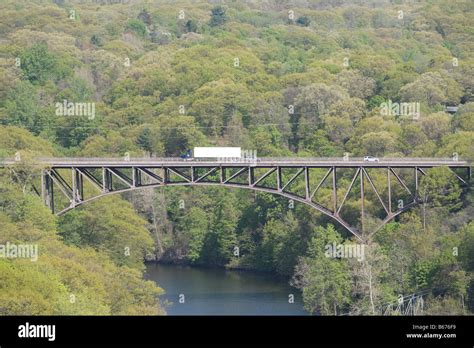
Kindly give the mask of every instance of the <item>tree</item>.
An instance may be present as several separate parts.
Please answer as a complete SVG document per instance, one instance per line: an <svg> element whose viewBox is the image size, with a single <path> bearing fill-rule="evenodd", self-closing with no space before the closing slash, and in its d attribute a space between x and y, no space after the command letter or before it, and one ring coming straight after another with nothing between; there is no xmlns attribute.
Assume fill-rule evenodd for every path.
<svg viewBox="0 0 474 348"><path fill-rule="evenodd" d="M280 220L269 220L265 225L262 232L263 236L261 247L262 250L261 263L265 265L265 270L269 271L273 271L286 276L292 276L298 257L304 249L303 245L304 241L301 237L302 232L294 215L290 211Z"/></svg>
<svg viewBox="0 0 474 348"><path fill-rule="evenodd" d="M102 40L99 35L95 34L93 35L92 35L90 40L91 44L92 44L96 46L101 46L103 45Z"/></svg>
<svg viewBox="0 0 474 348"><path fill-rule="evenodd" d="M460 131L455 133L446 135L441 140L442 145L435 154L438 156L444 156L451 157L454 153L458 154L459 158L474 160L474 131Z"/></svg>
<svg viewBox="0 0 474 348"><path fill-rule="evenodd" d="M381 247L375 242L370 241L365 245L364 258L361 263L358 259L350 259L351 269L351 273L354 277L355 284L353 290L354 296L358 300L353 302L351 312L356 315L367 314L377 315L379 306L384 303L383 282L383 276L389 268L388 258Z"/></svg>
<svg viewBox="0 0 474 348"><path fill-rule="evenodd" d="M132 156L140 154L136 145L132 139L123 136L115 131L111 131L104 136L100 135L90 136L80 145L80 149L78 149L78 153L82 156L88 156L92 157L97 156L123 157L127 153Z"/></svg>
<svg viewBox="0 0 474 348"><path fill-rule="evenodd" d="M39 155L52 156L57 153L51 143L44 139L35 136L28 131L22 128L11 126L2 126L0 129L0 148L6 152L6 157L14 157L15 153L23 150L24 151L29 153L31 157Z"/></svg>
<svg viewBox="0 0 474 348"><path fill-rule="evenodd" d="M300 16L297 20L296 22L298 25L306 27L310 25L311 21L310 20L307 16Z"/></svg>
<svg viewBox="0 0 474 348"><path fill-rule="evenodd" d="M185 25L185 30L187 33L190 32L197 32L198 26L197 28L197 24L195 20L190 19L190 20L187 21Z"/></svg>
<svg viewBox="0 0 474 348"><path fill-rule="evenodd" d="M152 24L152 20L150 15L146 9L143 9L139 14L137 17L137 19L141 20L143 22L148 26Z"/></svg>
<svg viewBox="0 0 474 348"><path fill-rule="evenodd" d="M205 235L204 244L202 248L202 259L206 264L216 266L222 266L227 264L234 255L235 246L238 247L237 238L235 232L238 220L239 213L237 209L237 205L233 196L224 194L221 197L215 197L219 200L213 214L213 215L210 225L210 231Z"/></svg>
<svg viewBox="0 0 474 348"><path fill-rule="evenodd" d="M471 102L460 106L457 112L454 116L454 118L453 122L455 126L461 130L466 131L474 131L474 102Z"/></svg>
<svg viewBox="0 0 474 348"><path fill-rule="evenodd" d="M376 82L373 78L367 77L361 74L359 70L342 70L337 76L336 83L340 86L344 88L348 92L350 96L362 99L366 99L371 97L374 93L376 85ZM379 106L380 104L376 105Z"/></svg>
<svg viewBox="0 0 474 348"><path fill-rule="evenodd" d="M58 236L55 218L36 196L25 194L14 184L8 182L4 176L0 176L0 220L1 229L0 244L10 243L39 245L37 261L33 262L19 258L0 259L0 289L0 314L5 315L154 315L165 313L156 297L164 292L152 282L143 280L140 270L117 266L104 252L98 252L91 249L65 245L62 239Z"/></svg>
<svg viewBox="0 0 474 348"><path fill-rule="evenodd" d="M198 263L202 256L202 252L205 240L205 236L209 231L209 217L204 210L198 207L191 207L188 214L186 214L182 227L184 235L185 233L188 240L188 244L187 259L192 263ZM231 233L233 231L227 231Z"/></svg>
<svg viewBox="0 0 474 348"><path fill-rule="evenodd" d="M350 119L346 117L327 116L323 118L324 120L324 127L329 137L333 142L338 143L343 143L351 137L353 128L352 127L352 123Z"/></svg>
<svg viewBox="0 0 474 348"><path fill-rule="evenodd" d="M14 87L10 92L5 103L5 112L6 114L5 119L6 123L14 126L23 127L36 134L40 133L47 124L48 123L48 119L39 106L39 99L33 85L28 81L22 81Z"/></svg>
<svg viewBox="0 0 474 348"><path fill-rule="evenodd" d="M397 141L396 136L391 133L386 131L380 132L371 132L363 135L360 140L361 144L361 150L358 152L361 154L368 154L376 156L382 156L387 153L394 152L397 148Z"/></svg>
<svg viewBox="0 0 474 348"><path fill-rule="evenodd" d="M433 207L444 207L450 211L454 211L458 209L462 206L462 202L460 201L461 189L459 185L458 180L448 167L436 167L428 170L427 174L421 178L419 191L423 202L423 210L429 201Z"/></svg>
<svg viewBox="0 0 474 348"><path fill-rule="evenodd" d="M228 79L221 79L205 84L194 93L195 99L191 107L190 112L202 126L206 127L207 134L212 135L223 135L226 131L225 127L231 122L235 114L239 114L242 120L243 124L248 123L253 106L253 101L248 89L244 84L236 83Z"/></svg>
<svg viewBox="0 0 474 348"><path fill-rule="evenodd" d="M312 84L301 89L301 92L296 99L296 106L298 109L298 113L302 114L302 119L312 124L317 125L320 123L320 117L326 113L333 104L342 99L347 97L346 93L338 87L328 86L324 84Z"/></svg>
<svg viewBox="0 0 474 348"><path fill-rule="evenodd" d="M188 150L195 146L201 145L205 144L205 138L201 131L197 128L193 117L189 116L171 116L163 115L159 117L157 125L157 139L153 141L160 140L164 150L163 156L178 156Z"/></svg>
<svg viewBox="0 0 474 348"><path fill-rule="evenodd" d="M127 30L129 30L133 32L141 38L145 38L147 31L146 25L141 20L137 19L131 19L127 22L126 29Z"/></svg>
<svg viewBox="0 0 474 348"><path fill-rule="evenodd" d="M474 280L472 276L474 269L474 222L470 222L470 223L464 226L461 231L462 236L461 244L460 242L461 247L459 251L460 259L463 265L463 267L471 276L469 281L469 285L467 291L467 306L471 312L474 312Z"/></svg>
<svg viewBox="0 0 474 348"><path fill-rule="evenodd" d="M150 128L147 127L142 130L137 139L137 142L140 147L144 150L148 152L151 157L153 148L152 134Z"/></svg>
<svg viewBox="0 0 474 348"><path fill-rule="evenodd" d="M347 260L330 258L325 253L326 249L326 245L332 245L332 243L341 244L343 239L337 234L332 224L325 228L319 227L314 231L314 235L308 246L307 256L300 258L291 284L303 290L303 299L305 309L311 313L315 313L323 315L340 315L350 302L351 280L348 267Z"/></svg>
<svg viewBox="0 0 474 348"><path fill-rule="evenodd" d="M409 102L417 102L424 103L430 106L443 103L451 103L458 104L461 93L459 86L454 80L443 76L437 72L428 72L419 76L414 82L407 84L401 88L400 93L402 101Z"/></svg>
<svg viewBox="0 0 474 348"><path fill-rule="evenodd" d="M440 141L443 136L447 134L451 131L451 117L447 114L443 112L439 112L439 113L427 115L428 116L421 117L421 127L426 136L436 141Z"/></svg>
<svg viewBox="0 0 474 348"><path fill-rule="evenodd" d="M348 94L339 87L335 86L327 86L326 84L316 83L302 88L295 100L295 109L296 117L293 118L294 126L293 130L295 146L298 147L298 139L308 137L317 128L322 124L323 116L329 113L331 107L339 101L348 98Z"/></svg>
<svg viewBox="0 0 474 348"><path fill-rule="evenodd" d="M49 78L55 76L57 66L57 62L56 58L53 54L49 53L48 48L46 43L42 42L34 44L31 48L24 51L20 56L21 67L26 77L31 83L35 84L37 83L42 84Z"/></svg>
<svg viewBox="0 0 474 348"><path fill-rule="evenodd" d="M125 265L139 269L143 269L143 261L146 255L153 251L153 241L146 227L147 225L145 220L137 215L129 203L115 197L107 197L88 205L84 206L82 210L75 210L63 217L59 222L59 232L67 243L81 247L88 246L105 252L119 265Z"/></svg>
<svg viewBox="0 0 474 348"><path fill-rule="evenodd" d="M211 9L211 18L209 22L210 27L220 26L224 24L228 21L228 18L226 14L226 9L223 7L219 5L216 6Z"/></svg>
<svg viewBox="0 0 474 348"><path fill-rule="evenodd" d="M406 149L405 153L409 154L413 152L413 150L420 146L422 146L428 142L428 138L425 134L420 128L418 124L407 123L403 127L403 136L402 134L404 144Z"/></svg>

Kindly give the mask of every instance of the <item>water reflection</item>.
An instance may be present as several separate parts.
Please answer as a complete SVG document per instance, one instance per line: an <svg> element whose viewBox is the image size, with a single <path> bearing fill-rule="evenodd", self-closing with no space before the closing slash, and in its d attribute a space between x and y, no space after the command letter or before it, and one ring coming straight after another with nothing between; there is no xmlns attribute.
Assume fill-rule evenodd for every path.
<svg viewBox="0 0 474 348"><path fill-rule="evenodd" d="M146 278L157 282L167 293L160 299L166 300L171 304L165 309L169 315L307 315L302 306L301 295L297 289L290 287L285 280L279 280L269 275L252 273L233 270L197 268L185 266L154 264L147 264ZM289 303L289 295L294 295L294 303Z"/></svg>

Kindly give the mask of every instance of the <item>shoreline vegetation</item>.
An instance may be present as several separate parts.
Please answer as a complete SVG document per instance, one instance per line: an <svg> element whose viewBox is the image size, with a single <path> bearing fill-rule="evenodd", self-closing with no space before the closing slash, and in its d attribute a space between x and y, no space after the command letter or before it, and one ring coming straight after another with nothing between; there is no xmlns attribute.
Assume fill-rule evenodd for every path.
<svg viewBox="0 0 474 348"><path fill-rule="evenodd" d="M222 266L214 265L194 265L188 262L182 261L178 262L169 260L170 261L156 260L145 260L144 262L145 266L154 264L161 265L170 266L187 267L199 269L212 269L226 271L233 271L246 273L251 274L269 276L273 277L276 280L287 281L291 279L286 276L273 273L275 272L268 271L258 270L250 268L246 268L238 266L232 266L226 265Z"/></svg>

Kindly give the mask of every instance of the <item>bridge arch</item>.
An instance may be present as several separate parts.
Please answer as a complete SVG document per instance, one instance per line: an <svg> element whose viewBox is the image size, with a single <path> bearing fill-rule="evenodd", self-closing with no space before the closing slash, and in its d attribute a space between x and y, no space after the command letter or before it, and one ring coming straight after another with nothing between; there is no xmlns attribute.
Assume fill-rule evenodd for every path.
<svg viewBox="0 0 474 348"><path fill-rule="evenodd" d="M334 220L360 240L368 237L397 216L420 202L418 190L420 176L426 175L424 169L440 166L446 166L451 169L458 179L465 185L470 178L470 165L466 162L447 160L415 160L395 162L387 160L382 162L368 163L361 160L348 161L335 159L303 159L263 159L256 162L247 162L185 161L177 159L142 159L138 161L91 159L70 160L52 159L45 161L48 165L41 173L41 195L44 203L54 212L61 215L74 208L104 196L147 188L174 186L221 186L233 188L241 188L278 195L307 205ZM361 223L364 234L345 220L340 214L352 189L357 188L356 197L359 197ZM371 199L377 204L378 210L386 215L379 214L381 225L369 234L364 229L365 209L365 187L371 187L372 194ZM382 196L368 172L368 167L386 170L387 182L384 188L386 195ZM342 199L338 194L338 169L352 168L350 176L345 175L347 180L352 179ZM406 203L393 209L391 187L395 181L407 197ZM331 191L330 208L316 202L316 194L323 185ZM61 192L70 204L57 212L55 208L55 191ZM84 184L86 180L101 193L88 198L84 196ZM408 184L395 169L411 170L414 183ZM299 188L300 193L291 192L288 188L296 179L300 180ZM468 170L468 179L464 179L452 169L463 168ZM313 169L322 169L318 173L326 173L322 179L309 173ZM70 174L63 172L70 169ZM315 178L319 184L315 185ZM359 185L354 184L359 180Z"/></svg>
<svg viewBox="0 0 474 348"><path fill-rule="evenodd" d="M355 228L351 227L349 223L326 208L316 203L307 200L299 196L286 192L264 187L251 187L246 185L234 184L224 184L209 182L203 182L191 183L182 182L178 183L169 183L165 185L159 183L155 184L151 184L144 186L133 187L124 189L105 192L77 202L56 213L56 215L60 216L65 214L71 210L88 203L107 196L151 188L151 189L178 186L216 186L252 190L254 191L268 193L281 196L307 205L325 215L331 218L360 240L363 241L363 236ZM412 203L398 210L383 220L380 226L376 230L378 230L397 216L410 208L416 204Z"/></svg>

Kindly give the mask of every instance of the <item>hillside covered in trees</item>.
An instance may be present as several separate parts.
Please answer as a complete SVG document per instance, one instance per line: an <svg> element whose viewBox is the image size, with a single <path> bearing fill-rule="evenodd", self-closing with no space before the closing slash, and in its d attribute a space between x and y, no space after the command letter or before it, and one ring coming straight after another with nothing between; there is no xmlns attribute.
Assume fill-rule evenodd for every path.
<svg viewBox="0 0 474 348"><path fill-rule="evenodd" d="M194 146L235 146L257 151L258 157L360 157L368 154L381 157L453 157L474 160L474 2L467 0L398 1L394 0L235 1L87 0L2 0L0 10L0 157L13 157L18 153L27 162L19 170L32 175L37 168L31 160L34 156L105 157L176 157ZM159 314L164 312L158 300L161 289L142 279L143 259L216 267L228 267L268 272L284 276L302 291L306 310L322 314L374 314L386 303L396 302L399 296L427 290L426 314L465 314L474 313L474 247L473 196L446 167L428 171L421 184L426 203L402 215L368 239L365 261L325 257L326 244L357 242L338 225L307 206L268 194L214 187L149 189L103 198L55 218L27 188L28 176L13 176L10 171L0 170L0 242L38 243L41 257L36 261L0 258L0 314ZM89 114L67 114L61 106L84 102L94 106ZM415 103L420 113L406 113L386 106ZM378 207L368 205L369 229L377 224ZM344 214L357 226L357 199ZM375 186L385 186L385 176L373 172ZM322 187L320 199L329 199L330 190ZM447 112L448 105L458 107L454 112ZM237 245L240 256L232 254ZM351 176L342 178L349 185Z"/></svg>

